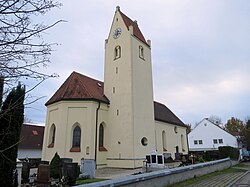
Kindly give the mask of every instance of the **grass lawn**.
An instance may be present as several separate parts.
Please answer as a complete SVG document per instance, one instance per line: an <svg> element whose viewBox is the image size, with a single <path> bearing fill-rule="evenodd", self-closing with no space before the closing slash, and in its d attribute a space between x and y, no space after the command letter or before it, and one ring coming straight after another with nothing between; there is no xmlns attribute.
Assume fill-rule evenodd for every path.
<svg viewBox="0 0 250 187"><path fill-rule="evenodd" d="M78 179L76 182L77 185L84 184L92 183L97 182L104 181L105 180L109 180L107 179L100 179L97 178L93 179Z"/></svg>
<svg viewBox="0 0 250 187"><path fill-rule="evenodd" d="M250 165L247 165L243 163L245 162L238 164L234 167L236 167L249 168L250 168Z"/></svg>
<svg viewBox="0 0 250 187"><path fill-rule="evenodd" d="M203 180L205 180L211 177L223 174L239 172L242 172L242 170L234 168L230 168L220 171L214 172L209 174L194 178L190 179L177 183L170 185L165 186L167 187L185 187L192 184L199 182ZM236 165L236 167L240 167L242 166Z"/></svg>

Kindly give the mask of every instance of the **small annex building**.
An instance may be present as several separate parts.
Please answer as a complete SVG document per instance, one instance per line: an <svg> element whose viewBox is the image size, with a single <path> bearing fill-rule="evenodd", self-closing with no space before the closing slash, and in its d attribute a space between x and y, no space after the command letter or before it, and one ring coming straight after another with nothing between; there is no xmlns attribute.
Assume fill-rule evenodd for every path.
<svg viewBox="0 0 250 187"><path fill-rule="evenodd" d="M176 153L181 154L188 154L188 148L186 131L187 126L168 108L163 104L153 101L153 90L151 52L151 47L150 40L146 41L136 21L133 21L121 12L120 8L117 6L108 37L105 41L105 58L104 81L97 80L81 74L77 72L73 72L49 100L46 104L47 110L42 159L50 161L56 152L62 157L71 158L79 164L82 158L95 160L97 167L137 168L142 166L146 156L154 149L161 153L169 153L174 160Z"/></svg>
<svg viewBox="0 0 250 187"><path fill-rule="evenodd" d="M229 146L237 148L238 146L237 140L236 137L212 122L207 118L206 118L197 124L197 125L188 135L188 137L189 151L194 152L200 152L218 150L218 147L223 146Z"/></svg>
<svg viewBox="0 0 250 187"><path fill-rule="evenodd" d="M45 127L32 124L24 123L21 128L20 138L20 142L18 146L18 154L17 158L21 160L28 158L29 159L35 159L40 160L42 157L42 149L43 145L44 131Z"/></svg>

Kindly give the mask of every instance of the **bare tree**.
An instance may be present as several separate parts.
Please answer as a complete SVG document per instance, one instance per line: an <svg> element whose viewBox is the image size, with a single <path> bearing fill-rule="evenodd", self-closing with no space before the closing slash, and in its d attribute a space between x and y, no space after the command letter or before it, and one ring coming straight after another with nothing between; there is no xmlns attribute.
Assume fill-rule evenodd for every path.
<svg viewBox="0 0 250 187"><path fill-rule="evenodd" d="M45 24L36 16L41 16L45 14L53 8L60 7L59 3L53 0L0 0L0 101L0 131L0 148L1 164L11 162L13 166L12 168L7 165L4 167L0 167L1 179L0 186L12 186L13 176L12 176L15 165L17 154L17 146L19 142L20 129L23 122L23 102L25 95L25 87L19 83L16 89L11 89L16 82L23 78L40 79L40 82L50 77L55 77L55 74L47 74L43 72L41 67L47 66L50 61L49 57L52 51L53 44L44 42L42 35L45 31L62 21L60 20L52 24ZM17 104L21 97L20 105L21 106L20 114L16 112L19 108ZM3 95L7 95L5 102L2 103ZM3 173L7 173L9 170L9 176L4 177ZM4 85L8 85L7 90L4 89ZM15 95L17 89L22 90ZM19 125L19 129L14 125ZM9 181L5 185L4 181ZM11 91L9 92L9 87Z"/></svg>
<svg viewBox="0 0 250 187"><path fill-rule="evenodd" d="M41 22L36 22L36 17L43 15L53 8L61 6L59 3L52 0L0 0L0 77L4 79L4 84L9 84L22 78L46 79L57 75L53 74L46 74L41 71L41 67L47 66L50 61L49 56L51 53L53 44L44 42L42 37L42 33L60 22L60 20L50 25L47 25Z"/></svg>
<svg viewBox="0 0 250 187"><path fill-rule="evenodd" d="M192 125L190 124L186 124L187 128L187 134L189 134L192 130Z"/></svg>
<svg viewBox="0 0 250 187"><path fill-rule="evenodd" d="M222 121L220 117L215 115L211 115L208 119L210 121L215 124L219 126L222 126Z"/></svg>

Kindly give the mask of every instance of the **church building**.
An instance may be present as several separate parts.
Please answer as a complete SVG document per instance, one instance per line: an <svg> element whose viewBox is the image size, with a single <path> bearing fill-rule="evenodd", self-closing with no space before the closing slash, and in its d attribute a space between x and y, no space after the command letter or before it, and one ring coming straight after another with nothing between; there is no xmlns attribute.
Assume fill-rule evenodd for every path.
<svg viewBox="0 0 250 187"><path fill-rule="evenodd" d="M150 40L146 40L138 26L137 22L132 20L128 17L117 6L108 37L105 41L105 59L104 82L88 77L77 72L73 72L55 93L46 103L47 109L47 113L43 146L42 159L50 161L56 152L63 158L72 158L74 162L80 163L82 158L95 160L98 167L137 168L142 166L146 156L155 148L159 154L168 153L174 160L176 153L188 154L188 150L186 126L176 115L163 104L153 100L152 66L151 57L151 45Z"/></svg>

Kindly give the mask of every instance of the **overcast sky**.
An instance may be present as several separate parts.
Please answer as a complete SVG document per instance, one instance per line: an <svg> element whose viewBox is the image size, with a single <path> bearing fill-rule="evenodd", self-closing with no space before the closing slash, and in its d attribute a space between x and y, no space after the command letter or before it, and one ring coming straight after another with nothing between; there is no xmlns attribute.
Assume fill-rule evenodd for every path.
<svg viewBox="0 0 250 187"><path fill-rule="evenodd" d="M145 38L152 41L152 53L154 100L163 103L168 107L185 123L195 124L204 118L213 115L220 117L224 123L233 116L243 120L250 115L250 0L244 0L139 0L135 1L103 0L58 0L64 5L59 9L53 10L42 19L45 23L52 23L60 19L68 21L58 25L46 32L44 39L48 42L59 43L51 57L52 64L45 71L49 73L57 73L61 77L46 81L33 91L32 95L43 98L28 107L25 112L27 117L36 123L45 123L46 115L46 108L44 104L55 92L72 72L75 71L99 80L104 81L104 41L107 37L110 29L116 6L120 6L122 12L132 19L136 20ZM26 88L31 88L32 84L28 84Z"/></svg>

